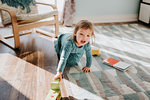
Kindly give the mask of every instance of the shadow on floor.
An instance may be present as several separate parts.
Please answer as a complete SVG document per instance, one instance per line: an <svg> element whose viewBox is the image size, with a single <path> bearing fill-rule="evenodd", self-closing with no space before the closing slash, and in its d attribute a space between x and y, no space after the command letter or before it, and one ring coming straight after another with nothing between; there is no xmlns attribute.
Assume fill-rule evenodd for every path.
<svg viewBox="0 0 150 100"><path fill-rule="evenodd" d="M31 100L28 98L23 94L16 89L6 81L0 77L0 100Z"/></svg>

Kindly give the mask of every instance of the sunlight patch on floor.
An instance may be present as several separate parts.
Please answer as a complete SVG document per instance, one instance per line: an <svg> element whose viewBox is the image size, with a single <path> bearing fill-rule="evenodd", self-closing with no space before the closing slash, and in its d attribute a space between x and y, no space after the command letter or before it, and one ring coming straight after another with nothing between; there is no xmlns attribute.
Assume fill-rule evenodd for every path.
<svg viewBox="0 0 150 100"><path fill-rule="evenodd" d="M131 40L124 38L120 39L120 38L109 37L101 34L96 34L96 39L95 43L96 43L100 45L102 45L113 48L118 50L127 52L133 54L144 57L150 58L149 53L150 55L150 45L146 43L133 40Z"/></svg>

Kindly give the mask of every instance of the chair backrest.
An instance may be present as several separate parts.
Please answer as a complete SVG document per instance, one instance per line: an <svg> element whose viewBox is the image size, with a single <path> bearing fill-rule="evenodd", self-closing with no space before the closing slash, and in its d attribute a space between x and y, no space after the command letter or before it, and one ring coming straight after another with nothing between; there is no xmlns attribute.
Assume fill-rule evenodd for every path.
<svg viewBox="0 0 150 100"><path fill-rule="evenodd" d="M28 14L26 13L30 14L34 14L37 13L37 8L35 2L35 0L0 0L0 6L6 8L7 8L15 12L17 16L18 15L23 14ZM12 23L11 22L11 18L8 12L4 11L1 10L0 12L2 20L2 24L5 25Z"/></svg>

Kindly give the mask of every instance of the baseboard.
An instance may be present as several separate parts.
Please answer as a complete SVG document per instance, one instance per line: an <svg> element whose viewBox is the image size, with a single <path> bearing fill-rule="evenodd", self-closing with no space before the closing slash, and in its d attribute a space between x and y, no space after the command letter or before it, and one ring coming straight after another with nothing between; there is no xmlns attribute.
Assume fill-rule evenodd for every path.
<svg viewBox="0 0 150 100"><path fill-rule="evenodd" d="M81 20L84 19L88 20L94 23L106 23L121 22L134 22L138 20L138 15L136 14L132 14L130 15L122 15L108 16L75 16L73 24L74 23L75 24Z"/></svg>

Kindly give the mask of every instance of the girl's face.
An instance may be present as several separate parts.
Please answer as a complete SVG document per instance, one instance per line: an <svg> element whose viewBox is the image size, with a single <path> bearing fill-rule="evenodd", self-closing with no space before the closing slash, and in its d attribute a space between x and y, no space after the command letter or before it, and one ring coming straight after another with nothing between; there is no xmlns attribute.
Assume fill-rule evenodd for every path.
<svg viewBox="0 0 150 100"><path fill-rule="evenodd" d="M74 34L76 36L76 40L77 42L76 43L78 47L82 46L86 44L90 41L90 36L91 38L92 31L89 29L80 28L77 32L78 33Z"/></svg>

